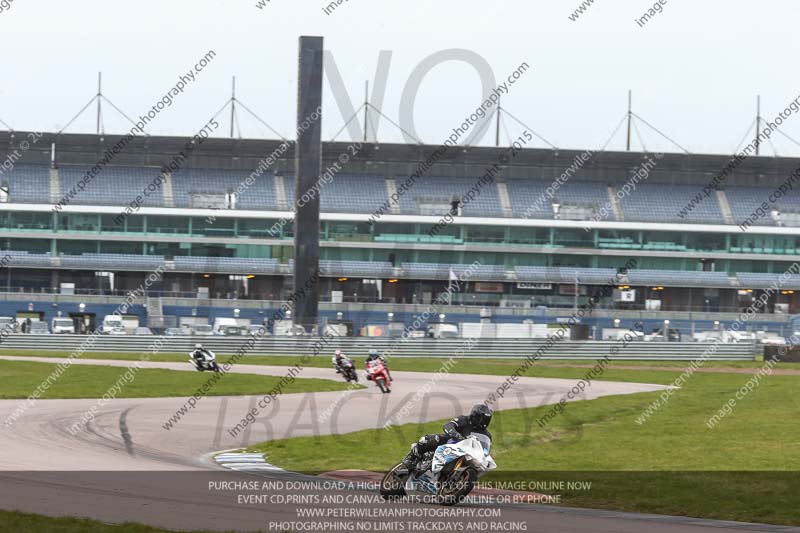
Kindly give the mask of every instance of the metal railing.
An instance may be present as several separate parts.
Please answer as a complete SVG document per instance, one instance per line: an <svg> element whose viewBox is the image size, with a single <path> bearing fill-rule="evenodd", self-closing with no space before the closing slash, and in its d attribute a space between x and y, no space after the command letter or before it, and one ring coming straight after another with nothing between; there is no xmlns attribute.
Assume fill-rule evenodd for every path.
<svg viewBox="0 0 800 533"><path fill-rule="evenodd" d="M371 348L392 357L428 357L437 358L459 356L474 358L488 357L525 358L546 346L546 339L483 339L469 343L464 339L434 339L426 338L401 340L394 338L338 338L326 341L313 337L261 337L245 355L275 355L286 356L315 355L315 346L324 346L324 352L319 355L326 358L339 348L350 356L365 357ZM91 352L168 353L189 353L197 342L219 354L234 354L248 343L248 336L177 336L171 337L112 335L100 335L89 345L87 335L46 335L12 334L0 342L0 350L55 350L66 356L82 348L91 356ZM621 343L613 341L577 341L563 340L556 343L544 352L541 358L550 360L565 359L580 359L595 360L608 356L613 360L692 360L700 358L712 345L704 343L666 342L633 342L623 348ZM754 343L718 344L716 350L707 357L714 360L754 360L758 349ZM619 353L611 355L611 347L619 347Z"/></svg>

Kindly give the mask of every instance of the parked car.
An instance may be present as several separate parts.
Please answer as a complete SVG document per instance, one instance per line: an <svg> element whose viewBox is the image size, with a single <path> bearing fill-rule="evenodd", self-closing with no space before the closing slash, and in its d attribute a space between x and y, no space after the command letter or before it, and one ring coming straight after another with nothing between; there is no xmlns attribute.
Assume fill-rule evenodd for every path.
<svg viewBox="0 0 800 533"><path fill-rule="evenodd" d="M227 336L237 336L246 335L248 331L246 326L237 326L229 325L231 326L226 326L221 330L220 334Z"/></svg>
<svg viewBox="0 0 800 533"><path fill-rule="evenodd" d="M213 335L213 327L208 324L196 324L191 327L191 334L196 335L204 336L208 336Z"/></svg>
<svg viewBox="0 0 800 533"><path fill-rule="evenodd" d="M648 342L681 342L681 334L680 330L673 328L668 328L666 336L664 333L663 329L654 331L652 334L644 336L644 340Z"/></svg>
<svg viewBox="0 0 800 533"><path fill-rule="evenodd" d="M57 317L52 319L51 330L53 334L75 334L75 328L73 319L69 318Z"/></svg>
<svg viewBox="0 0 800 533"><path fill-rule="evenodd" d="M427 337L438 339L443 338L457 338L459 334L458 326L456 324L442 323L439 323L428 326L427 331Z"/></svg>
<svg viewBox="0 0 800 533"><path fill-rule="evenodd" d="M251 321L243 319L242 320L226 317L218 317L214 320L213 331L215 335L237 335L242 333L236 333L230 328L245 328Z"/></svg>
<svg viewBox="0 0 800 533"><path fill-rule="evenodd" d="M19 328L19 324L14 317L0 317L0 330L4 330L8 329L12 332L17 332Z"/></svg>
<svg viewBox="0 0 800 533"><path fill-rule="evenodd" d="M122 317L118 315L106 315L104 318L101 331L103 334L114 335L122 335L126 334L126 333Z"/></svg>
<svg viewBox="0 0 800 533"><path fill-rule="evenodd" d="M267 336L271 334L266 330L266 326L262 325L254 324L249 326L248 327L247 335L251 334L257 336Z"/></svg>

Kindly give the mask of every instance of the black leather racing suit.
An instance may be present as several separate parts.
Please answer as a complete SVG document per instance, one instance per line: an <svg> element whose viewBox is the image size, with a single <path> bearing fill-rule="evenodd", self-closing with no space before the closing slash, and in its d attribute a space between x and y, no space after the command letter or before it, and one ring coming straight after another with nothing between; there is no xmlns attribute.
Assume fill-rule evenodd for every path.
<svg viewBox="0 0 800 533"><path fill-rule="evenodd" d="M416 467L420 460L427 453L435 451L438 446L446 444L449 439L453 439L459 441L464 440L469 434L474 433L483 434L492 439L491 433L485 428L476 428L471 425L469 420L470 416L464 415L452 419L443 426L444 433L426 435L420 438L418 442L413 445L410 452L403 461L410 469Z"/></svg>

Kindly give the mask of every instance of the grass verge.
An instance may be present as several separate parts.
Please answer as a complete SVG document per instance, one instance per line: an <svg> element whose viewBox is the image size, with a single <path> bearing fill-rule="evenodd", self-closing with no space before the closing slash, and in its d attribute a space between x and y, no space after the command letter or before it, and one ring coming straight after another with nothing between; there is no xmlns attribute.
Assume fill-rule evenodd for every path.
<svg viewBox="0 0 800 533"><path fill-rule="evenodd" d="M132 533L169 533L168 530L130 523L115 525L92 520L76 518L55 518L39 515L14 511L0 511L0 532L19 533ZM209 533L205 530L188 533Z"/></svg>
<svg viewBox="0 0 800 533"><path fill-rule="evenodd" d="M458 363L452 370L457 373L498 375L509 375L520 363L521 359L464 357L457 359ZM401 358L389 357L392 370L405 371L433 372L439 369L446 360L442 358L406 357ZM690 361L612 361L608 367L640 367L644 370L651 368L668 368L685 369ZM274 366L290 366L300 361L298 356L272 356L248 355L241 360L243 364ZM764 363L756 361L707 361L702 367L706 369L753 369L761 367ZM595 364L594 360L577 360L541 360L537 365L537 369L555 368L562 369L574 366L591 367ZM97 352L87 352L81 358L86 359L127 360L133 361L141 359L143 353ZM43 350L0 350L0 356L41 357L66 357L68 353ZM162 362L183 362L188 360L188 354L161 353L149 355L151 361ZM308 361L304 366L319 368L330 368L330 357L323 354ZM789 368L800 369L800 364L784 363L778 368ZM218 354L218 361L224 361L228 356ZM363 360L356 359L357 366L363 367ZM580 374L580 369L575 369L575 375ZM541 377L548 377L542 373Z"/></svg>
<svg viewBox="0 0 800 533"><path fill-rule="evenodd" d="M101 398L114 384L121 384L121 390L116 394L117 398L191 397L210 377L210 373L156 369L141 369L117 367L94 365L73 365L41 395L40 399ZM0 360L0 399L19 399L26 398L57 369L55 364L23 361ZM207 396L232 396L265 394L280 382L281 377L228 373L208 391ZM297 378L283 387L283 392L288 393L337 391L348 389L348 383L319 379ZM126 373L134 379L121 379Z"/></svg>
<svg viewBox="0 0 800 533"><path fill-rule="evenodd" d="M550 407L497 412L491 428L495 437L493 454L500 468L481 481L591 481L591 490L558 490L563 505L800 526L800 453L796 451L800 428L795 422L800 411L799 376L767 376L755 390L737 402L735 410L711 430L704 423L745 384L749 375L709 373L696 375L643 425L634 421L660 393L614 396L568 404L564 412L542 427L537 423ZM312 473L350 468L385 471L404 456L411 442L423 434L441 431L442 422L415 424L334 436L300 438L262 443L247 450L263 452L270 462L290 470ZM609 370L603 378L669 384L679 372L645 370L639 371ZM574 369L537 369L563 373L557 377L573 377ZM381 454L364 454L365 449L381 450Z"/></svg>

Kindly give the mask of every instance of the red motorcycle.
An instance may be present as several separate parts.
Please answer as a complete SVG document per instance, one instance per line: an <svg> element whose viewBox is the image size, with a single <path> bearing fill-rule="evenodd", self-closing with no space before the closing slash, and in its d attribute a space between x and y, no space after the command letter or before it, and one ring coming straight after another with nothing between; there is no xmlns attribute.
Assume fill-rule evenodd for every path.
<svg viewBox="0 0 800 533"><path fill-rule="evenodd" d="M382 393L390 393L391 391L390 386L391 380L383 362L379 359L375 359L367 361L366 366L367 373L371 381L374 381L380 389Z"/></svg>

